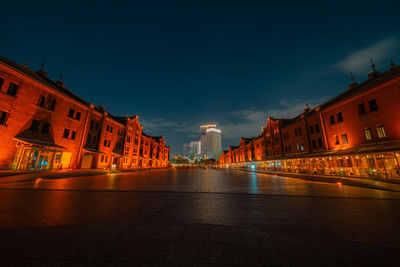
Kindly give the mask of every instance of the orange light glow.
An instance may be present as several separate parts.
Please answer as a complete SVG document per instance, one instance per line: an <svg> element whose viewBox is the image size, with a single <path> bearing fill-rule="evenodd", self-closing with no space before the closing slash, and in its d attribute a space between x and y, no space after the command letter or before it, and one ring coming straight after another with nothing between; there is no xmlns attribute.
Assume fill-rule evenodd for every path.
<svg viewBox="0 0 400 267"><path fill-rule="evenodd" d="M337 184L339 188L339 190L342 190L342 183L341 182L337 182Z"/></svg>
<svg viewBox="0 0 400 267"><path fill-rule="evenodd" d="M38 188L38 187L40 183L43 179L42 178L38 178L35 180L35 184L34 187L37 188Z"/></svg>

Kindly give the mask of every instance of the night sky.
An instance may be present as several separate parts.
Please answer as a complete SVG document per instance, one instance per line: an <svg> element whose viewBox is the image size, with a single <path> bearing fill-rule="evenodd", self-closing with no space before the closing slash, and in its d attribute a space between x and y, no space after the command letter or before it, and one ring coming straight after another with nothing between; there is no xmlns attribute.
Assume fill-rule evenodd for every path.
<svg viewBox="0 0 400 267"><path fill-rule="evenodd" d="M325 1L306 2L266 1L165 1L132 1L123 3L118 1L94 2L85 4L59 1L19 1L14 4L10 1L1 4L1 16L0 47L1 55L22 64L27 59L31 68L37 70L43 58L47 58L45 69L55 81L63 70L65 86L97 106L102 102L107 111L115 115L130 115L137 114L146 132L153 135L164 135L173 153L181 152L183 143L198 139L200 123L217 123L223 132L223 147L238 143L240 136L248 137L260 135L261 126L265 125L267 116L290 117L301 113L307 103L312 107L345 90L350 82L350 70L354 73L357 82L364 81L370 71L369 58L373 57L379 71L389 69L389 60L393 59L400 65L400 1L358 1L326 4Z"/></svg>

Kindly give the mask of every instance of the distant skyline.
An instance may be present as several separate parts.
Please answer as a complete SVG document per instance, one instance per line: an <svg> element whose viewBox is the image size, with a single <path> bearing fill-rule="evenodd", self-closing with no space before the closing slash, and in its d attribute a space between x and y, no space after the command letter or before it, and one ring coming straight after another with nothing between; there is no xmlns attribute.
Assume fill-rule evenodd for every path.
<svg viewBox="0 0 400 267"><path fill-rule="evenodd" d="M28 59L31 69L39 69L42 59L46 58L45 71L56 81L62 71L66 88L68 88L97 106L102 102L107 111L115 115L139 115L139 120L151 135L164 135L173 153L181 152L183 144L196 139L199 135L201 124L215 123L223 132L223 148L237 144L240 137L250 137L259 135L267 117L291 117L301 113L307 103L312 107L321 103L345 90L351 81L349 71L353 72L357 82L363 82L371 70L369 61L372 56L379 72L388 69L391 58L400 65L400 34L398 16L400 5L397 1L374 1L331 3L317 1L311 2L275 3L256 1L133 1L125 3L104 1L74 4L70 1L20 1L14 3L10 1L2 4L2 27L0 47L1 55L22 64Z"/></svg>

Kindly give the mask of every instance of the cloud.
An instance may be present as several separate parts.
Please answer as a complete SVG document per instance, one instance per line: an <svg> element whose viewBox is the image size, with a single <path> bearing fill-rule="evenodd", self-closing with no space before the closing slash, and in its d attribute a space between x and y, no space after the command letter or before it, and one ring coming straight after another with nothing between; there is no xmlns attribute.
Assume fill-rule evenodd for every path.
<svg viewBox="0 0 400 267"><path fill-rule="evenodd" d="M366 72L370 66L369 61L371 57L375 61L373 62L378 63L388 59L395 54L396 50L399 46L399 40L395 38L388 38L363 49L356 51L351 54L347 56L339 62L333 65L334 68L343 72L347 73L352 72L358 74Z"/></svg>
<svg viewBox="0 0 400 267"><path fill-rule="evenodd" d="M249 137L258 136L261 132L262 127L266 125L267 117L284 118L292 118L303 112L303 111L308 103L311 108L323 102L328 98L324 97L325 98L308 100L298 99L281 99L279 102L279 107L274 109L256 110L249 109L230 112L234 119L235 120L219 124L223 132L223 138L230 139L238 139L241 137Z"/></svg>

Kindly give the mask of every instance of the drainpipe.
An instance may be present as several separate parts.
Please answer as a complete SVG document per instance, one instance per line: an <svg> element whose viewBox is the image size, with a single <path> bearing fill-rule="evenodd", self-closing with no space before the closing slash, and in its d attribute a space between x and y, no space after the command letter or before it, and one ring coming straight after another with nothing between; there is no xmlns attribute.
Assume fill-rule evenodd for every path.
<svg viewBox="0 0 400 267"><path fill-rule="evenodd" d="M305 132L306 136L305 140L307 141L308 149L309 149L309 153L313 152L312 149L311 143L309 130L307 122L305 117L305 113L300 117L302 117L304 128L305 126Z"/></svg>
<svg viewBox="0 0 400 267"><path fill-rule="evenodd" d="M324 143L325 143L326 150L329 150L329 147L327 135L325 125L324 119L322 113L322 111L320 111L320 107L317 107L316 110L319 114L321 126L324 139Z"/></svg>
<svg viewBox="0 0 400 267"><path fill-rule="evenodd" d="M90 104L89 108L87 111L86 118L85 116L84 128L82 132L82 135L78 149L78 156L76 160L76 165L78 169L78 165L82 156L82 152L84 140L85 140L87 135L88 129L88 119L91 111L94 107L94 105L92 104Z"/></svg>

